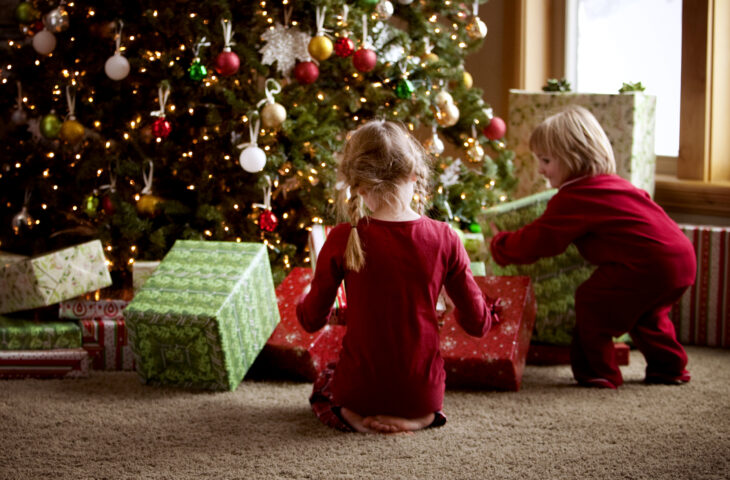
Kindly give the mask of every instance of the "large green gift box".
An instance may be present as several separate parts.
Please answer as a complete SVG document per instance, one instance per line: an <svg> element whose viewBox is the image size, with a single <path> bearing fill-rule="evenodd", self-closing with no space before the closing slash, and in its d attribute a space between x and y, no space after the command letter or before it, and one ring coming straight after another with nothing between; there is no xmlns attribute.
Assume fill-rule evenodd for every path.
<svg viewBox="0 0 730 480"><path fill-rule="evenodd" d="M75 321L52 320L48 321L35 321L30 319L9 317L0 315L0 350L43 350L73 348L82 348L82 335L80 325Z"/></svg>
<svg viewBox="0 0 730 480"><path fill-rule="evenodd" d="M570 344L575 321L574 298L576 288L589 277L595 268L584 260L572 243L565 252L556 256L542 259L532 264L500 266L490 257L487 261L488 273L501 276L529 276L532 280L537 306L535 325L532 341L560 345ZM492 232L488 224L493 223L499 231L511 231L516 230L536 219L543 213L549 200L558 190L552 189L487 209L480 219L484 232Z"/></svg>
<svg viewBox="0 0 730 480"><path fill-rule="evenodd" d="M267 249L263 244L226 242L178 240L124 311L138 374L143 382L219 390L235 390L280 320Z"/></svg>
<svg viewBox="0 0 730 480"><path fill-rule="evenodd" d="M32 309L44 306L49 306L81 295L96 290L110 286L112 282L100 240L95 240L35 257L3 257L3 261L0 265L0 314Z"/></svg>
<svg viewBox="0 0 730 480"><path fill-rule="evenodd" d="M569 105L578 105L587 108L596 118L603 128L612 145L616 162L617 174L653 196L656 158L655 151L655 127L656 97L639 92L616 94L596 94L561 92L533 92L518 90L509 90L509 113L506 140L515 154L516 173L519 180L515 198L519 198L546 189L545 181L537 171L537 165L529 148L529 137L536 126L549 116Z"/></svg>

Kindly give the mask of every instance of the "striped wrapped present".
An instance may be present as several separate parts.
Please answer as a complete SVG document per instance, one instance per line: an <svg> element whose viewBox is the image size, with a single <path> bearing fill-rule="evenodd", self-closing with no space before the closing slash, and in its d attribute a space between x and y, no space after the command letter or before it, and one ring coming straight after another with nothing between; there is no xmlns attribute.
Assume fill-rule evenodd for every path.
<svg viewBox="0 0 730 480"><path fill-rule="evenodd" d="M319 224L312 225L308 240L309 251L310 250L312 270L314 272L316 265L318 254L324 244L326 237L332 229L332 226L326 226ZM338 289L334 307L336 309L345 308L347 304L346 299L344 281Z"/></svg>
<svg viewBox="0 0 730 480"><path fill-rule="evenodd" d="M62 349L40 350L16 350L0 351L0 379L33 377L31 378L81 378L88 377L89 367L89 355L87 351L81 348L64 348Z"/></svg>
<svg viewBox="0 0 730 480"><path fill-rule="evenodd" d="M697 275L694 285L687 290L679 302L674 306L671 315L680 343L730 348L730 227L702 226L684 224L679 226L693 244L697 257Z"/></svg>

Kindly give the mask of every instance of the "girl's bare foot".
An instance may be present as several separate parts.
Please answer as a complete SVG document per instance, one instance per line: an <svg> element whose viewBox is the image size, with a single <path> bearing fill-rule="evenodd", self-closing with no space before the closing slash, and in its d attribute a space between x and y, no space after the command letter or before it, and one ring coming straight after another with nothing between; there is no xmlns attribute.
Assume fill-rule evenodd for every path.
<svg viewBox="0 0 730 480"><path fill-rule="evenodd" d="M385 415L378 415L362 418L362 425L371 431L375 431L381 433L389 433L410 432L422 429L433 423L435 416L434 412L422 417L414 418L408 418Z"/></svg>
<svg viewBox="0 0 730 480"><path fill-rule="evenodd" d="M370 429L363 424L364 417L352 411L345 407L341 407L340 414L349 425L358 432L363 433L377 433L374 430Z"/></svg>

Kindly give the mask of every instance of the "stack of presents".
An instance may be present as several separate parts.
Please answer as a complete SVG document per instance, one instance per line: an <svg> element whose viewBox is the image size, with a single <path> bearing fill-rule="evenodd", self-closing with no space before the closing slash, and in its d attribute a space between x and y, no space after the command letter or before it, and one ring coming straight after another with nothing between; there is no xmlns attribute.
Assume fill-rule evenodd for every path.
<svg viewBox="0 0 730 480"><path fill-rule="evenodd" d="M312 280L313 268L294 267L278 286L274 285L267 250L264 244L179 240L160 262L136 262L134 270L134 290L128 294L110 293L111 280L99 240L30 258L0 252L0 377L84 377L91 370L135 370L143 383L231 391L251 372L312 382L323 368L337 359L347 327L341 314L331 315L331 323L315 333L304 332L296 318L296 303ZM472 269L479 287L492 298L502 298L502 321L482 338L469 337L448 314L440 331L448 387L519 391L525 364L567 364L574 319L574 290L594 271L572 247L562 254L527 266L500 267L489 259L488 240L482 233L459 233L472 261ZM653 98L639 94L623 95L615 102L600 96L517 92L511 92L508 138L518 158L528 153L524 144L534 126L558 106L575 102L592 109L613 141L620 174L648 191L653 191L653 128ZM681 225L698 253L698 280L672 312L681 342L730 348L730 228ZM555 191L541 187L515 200L485 210L479 221L485 232L491 222L501 230L514 230L538 217ZM311 229L309 246L313 265L329 229L315 224ZM620 364L629 363L629 345L617 338L616 351ZM348 307L344 284L333 307L340 313Z"/></svg>

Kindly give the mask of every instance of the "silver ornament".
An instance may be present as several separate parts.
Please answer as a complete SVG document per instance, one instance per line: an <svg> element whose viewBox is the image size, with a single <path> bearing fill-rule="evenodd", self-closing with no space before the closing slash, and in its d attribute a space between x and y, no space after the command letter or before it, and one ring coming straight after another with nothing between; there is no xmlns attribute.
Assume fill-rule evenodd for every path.
<svg viewBox="0 0 730 480"><path fill-rule="evenodd" d="M434 131L433 135L424 142L424 147L426 151L434 155L439 155L443 152L445 147L443 142Z"/></svg>
<svg viewBox="0 0 730 480"><path fill-rule="evenodd" d="M382 0L375 6L375 11L379 20L387 20L393 15L394 11L394 7L392 3L388 0Z"/></svg>
<svg viewBox="0 0 730 480"><path fill-rule="evenodd" d="M20 234L23 228L32 228L34 222L28 211L26 206L23 206L20 212L19 212L12 218L11 223L12 229L15 235Z"/></svg>
<svg viewBox="0 0 730 480"><path fill-rule="evenodd" d="M470 38L476 40L485 38L487 34L487 26L478 16L474 16L466 26L467 33Z"/></svg>
<svg viewBox="0 0 730 480"><path fill-rule="evenodd" d="M56 33L62 32L68 29L69 25L69 16L66 10L60 6L50 11L44 16L43 21L44 26L50 31Z"/></svg>

